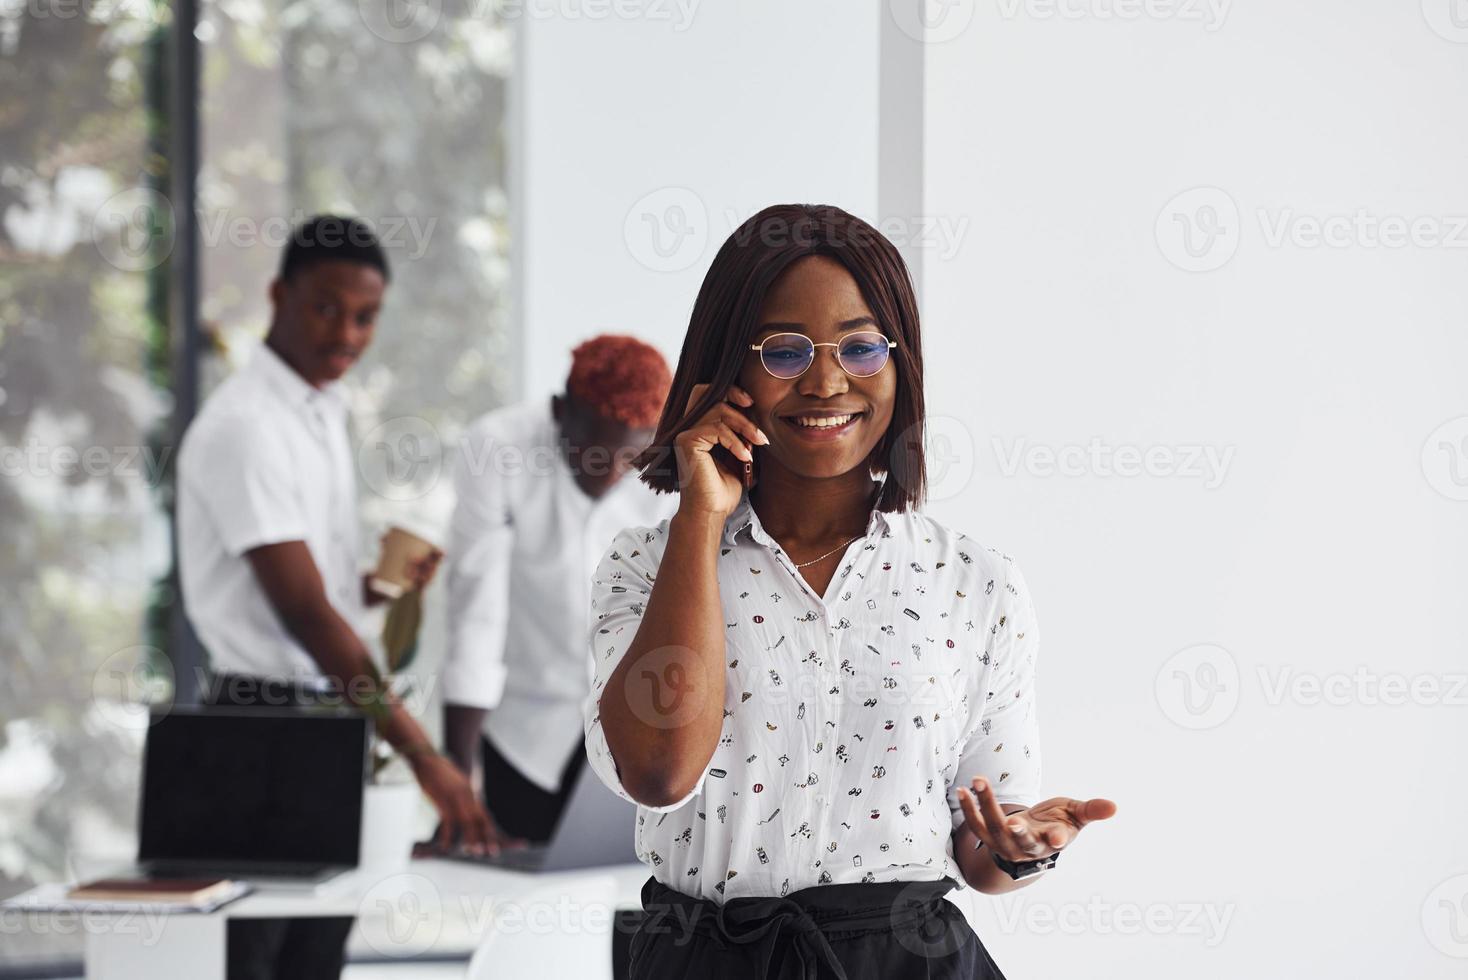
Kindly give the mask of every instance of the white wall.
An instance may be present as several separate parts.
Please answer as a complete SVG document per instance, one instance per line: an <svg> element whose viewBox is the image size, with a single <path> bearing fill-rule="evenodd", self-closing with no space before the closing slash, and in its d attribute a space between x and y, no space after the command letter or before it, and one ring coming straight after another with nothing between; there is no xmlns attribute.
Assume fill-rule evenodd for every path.
<svg viewBox="0 0 1468 980"><path fill-rule="evenodd" d="M980 932L1010 977L1461 977L1468 948L1468 791L1460 756L1468 735L1468 690L1383 704L1397 693L1353 672L1462 683L1468 531L1468 333L1462 326L1468 295L1468 134L1463 112L1468 32L1448 19L1449 0L1231 3L989 0L951 4L926 59L925 208L932 219L967 228L953 256L924 252L929 405L961 452L933 513L1016 556L1028 574L1042 624L1041 705L1047 794L1115 799L1118 817L1087 829L1050 878L986 906ZM1157 447L1152 475L1047 474L1042 459L1005 467L1014 448L1087 449L1094 437L1104 449ZM1371 231L1346 231L1344 246L1312 245L1310 222L1355 213L1419 220L1418 235L1454 235L1456 245L1371 246ZM1347 683L1337 706L1274 690L1281 676ZM1193 446L1228 456L1217 480L1163 469L1189 464ZM1221 232L1209 250L1197 232L1212 206ZM1221 670L1210 708L1201 688L1210 665ZM1202 185L1219 189L1169 204L1177 193ZM1292 229L1282 244L1270 241L1283 214ZM1179 219L1195 221L1190 258ZM1171 918L1138 924L1137 911Z"/></svg>
<svg viewBox="0 0 1468 980"><path fill-rule="evenodd" d="M1117 800L1118 818L1088 829L1054 875L1014 895L981 900L976 925L1009 976L1110 976L1459 976L1468 941L1468 850L1460 828L1468 797L1452 752L1466 741L1462 591L1467 575L1468 419L1462 310L1468 298L1468 131L1461 123L1468 40L1439 2L1237 3L1232 0L933 0L923 61L915 68L894 31L896 3L782 3L698 4L691 21L527 19L520 39L517 216L525 395L542 397L560 386L573 344L602 329L640 333L675 361L697 287L717 246L740 219L774 201L827 201L879 220L921 270L936 475L930 513L1019 558L1036 596L1044 634L1041 676L1046 792ZM908 121L878 79L897 63L889 84L922 82ZM1114 476L1118 452L1150 453L1147 474ZM1382 680L1441 684L1398 704ZM1047 469L1045 452L1080 458L1078 474ZM1381 245L1387 239L1413 221L1421 244ZM1312 243L1322 222L1344 245Z"/></svg>
<svg viewBox="0 0 1468 980"><path fill-rule="evenodd" d="M518 314L524 351L523 394L539 398L562 388L574 344L603 331L632 333L654 343L675 366L698 286L719 245L743 219L768 204L802 201L834 203L871 219L877 208L878 9L856 12L848 0L741 0L740 4L687 0L688 17L672 3L629 2L624 7L648 15L628 19L525 16L520 23L515 136L520 151L511 176L516 203ZM537 9L582 9L583 5L540 4Z"/></svg>

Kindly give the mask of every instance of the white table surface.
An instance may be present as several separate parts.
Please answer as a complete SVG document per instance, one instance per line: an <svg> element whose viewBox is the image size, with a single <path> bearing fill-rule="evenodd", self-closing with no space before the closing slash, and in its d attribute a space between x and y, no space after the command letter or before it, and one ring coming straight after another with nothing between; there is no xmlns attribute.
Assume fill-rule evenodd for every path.
<svg viewBox="0 0 1468 980"><path fill-rule="evenodd" d="M66 885L43 885L5 903L7 915L72 916L87 936L87 976L98 980L146 975L166 963L171 972L188 964L193 977L215 976L229 919L352 916L358 920L348 947L353 958L411 959L468 957L492 931L507 924L545 922L545 928L579 928L575 920L597 916L609 923L616 909L641 909L640 889L651 872L642 864L542 873L521 872L441 859L424 859L393 869L362 868L310 889L263 888L210 914L111 913L82 915L45 909L65 896ZM587 899L586 895L611 896L613 900Z"/></svg>

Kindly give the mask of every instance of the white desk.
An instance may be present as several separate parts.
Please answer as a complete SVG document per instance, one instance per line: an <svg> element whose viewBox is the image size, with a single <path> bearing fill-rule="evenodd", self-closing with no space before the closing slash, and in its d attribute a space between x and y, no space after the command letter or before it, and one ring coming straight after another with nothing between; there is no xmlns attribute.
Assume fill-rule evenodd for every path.
<svg viewBox="0 0 1468 980"><path fill-rule="evenodd" d="M491 936L533 932L538 942L553 942L557 933L595 937L609 955L615 909L641 909L640 888L651 872L640 864L574 871L532 874L435 859L411 862L404 871L357 870L313 891L260 890L211 914L26 912L27 904L39 908L61 897L63 886L43 886L7 903L5 915L71 917L71 927L86 932L85 968L87 980L156 980L161 977L186 977L190 980L225 980L225 948L228 919L355 916L358 920L351 944L352 950L392 958L469 956Z"/></svg>

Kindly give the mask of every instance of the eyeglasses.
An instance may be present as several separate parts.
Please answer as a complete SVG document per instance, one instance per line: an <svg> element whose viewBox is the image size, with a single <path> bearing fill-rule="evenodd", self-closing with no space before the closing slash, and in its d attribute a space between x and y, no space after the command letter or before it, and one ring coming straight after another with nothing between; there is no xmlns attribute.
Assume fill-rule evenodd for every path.
<svg viewBox="0 0 1468 980"><path fill-rule="evenodd" d="M749 349L760 352L761 364L771 376L784 380L792 380L802 375L815 361L815 348L823 346L835 347L837 361L849 375L860 378L869 377L880 372L889 360L890 350L898 345L878 331L859 331L844 336L839 343L815 343L806 335L794 332L778 333L765 338L760 344L751 344Z"/></svg>

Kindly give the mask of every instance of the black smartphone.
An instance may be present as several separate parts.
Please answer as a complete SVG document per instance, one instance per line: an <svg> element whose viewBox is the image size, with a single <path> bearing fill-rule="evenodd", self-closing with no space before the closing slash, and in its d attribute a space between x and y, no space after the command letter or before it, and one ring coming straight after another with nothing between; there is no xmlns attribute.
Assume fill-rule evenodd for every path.
<svg viewBox="0 0 1468 980"><path fill-rule="evenodd" d="M754 487L756 476L754 472L754 464L743 460L737 457L723 445L714 446L713 454L720 465L734 475L741 478L743 487L747 491ZM739 406L735 406L742 414L749 415L748 410ZM747 444L750 448L752 458L756 455L755 446Z"/></svg>
<svg viewBox="0 0 1468 980"><path fill-rule="evenodd" d="M720 466L736 476L741 478L743 486L746 491L753 488L755 481L753 463L741 460L721 444L713 448L712 453Z"/></svg>

